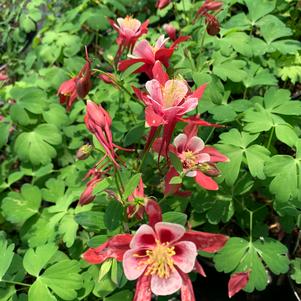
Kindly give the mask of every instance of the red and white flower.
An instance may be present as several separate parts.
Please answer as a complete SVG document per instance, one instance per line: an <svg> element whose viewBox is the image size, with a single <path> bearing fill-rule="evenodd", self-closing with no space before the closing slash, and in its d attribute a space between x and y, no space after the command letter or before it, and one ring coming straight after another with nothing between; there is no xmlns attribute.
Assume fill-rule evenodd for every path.
<svg viewBox="0 0 301 301"><path fill-rule="evenodd" d="M162 125L163 127L163 134L161 147L159 151L159 155L163 154L163 155L168 156L168 149L176 123L179 121L184 114L193 110L197 107L198 103L204 92L206 85L203 85L191 92L186 81L182 79L169 79L167 74L163 69L161 64L158 60L154 65L153 72L154 78L146 83L147 94L142 92L136 88L133 88L138 98L142 100L146 106L145 113L146 125L152 128L148 140L147 145L153 138L155 134L155 129Z"/></svg>
<svg viewBox="0 0 301 301"><path fill-rule="evenodd" d="M116 60L118 61L123 51L126 49L132 50L139 37L146 33L147 33L148 29L147 28L149 22L148 20L141 24L139 20L134 18L130 16L126 16L125 18L117 18L117 22L116 24L113 20L109 19L109 21L112 27L118 32L118 36L116 41L119 46L118 52L117 52L116 56Z"/></svg>
<svg viewBox="0 0 301 301"><path fill-rule="evenodd" d="M150 301L152 293L156 295L169 295L174 293L180 289L182 301L191 301L195 300L194 294L191 281L187 274L194 270L204 276L205 274L203 269L196 259L198 250L212 253L216 252L222 248L228 239L228 237L221 234L216 234L187 230L178 224L162 222L161 210L159 206L155 201L151 200L147 204L145 208L147 214L149 218L149 225L141 225L134 235L126 234L117 235L106 242L97 248L91 248L83 254L83 258L87 261L93 264L104 262L107 258L114 258L119 261L122 261L125 275L129 280L137 280L134 301Z"/></svg>
<svg viewBox="0 0 301 301"><path fill-rule="evenodd" d="M208 190L218 190L218 184L211 178L220 174L216 164L218 162L226 162L230 160L227 157L219 152L213 147L205 145L202 139L197 136L197 130L198 126L194 124L188 124L185 128L183 133L175 137L174 144L169 147L170 151L176 154L182 163L184 174L189 177L193 177L200 186ZM179 175L175 168L171 167L166 177L168 181L165 181L165 194L174 193L178 192L181 185L179 184L168 184L172 177Z"/></svg>
<svg viewBox="0 0 301 301"><path fill-rule="evenodd" d="M124 60L119 62L118 67L119 71L124 71L132 65L139 62L144 64L134 72L139 73L145 72L150 79L154 78L152 71L156 61L160 61L166 68L169 66L169 60L178 44L185 41L191 37L187 36L182 36L175 40L169 48L166 48L165 45L169 38L165 38L164 35L161 35L156 42L154 46L151 46L147 40L143 40L136 44L131 55L129 55L130 59Z"/></svg>

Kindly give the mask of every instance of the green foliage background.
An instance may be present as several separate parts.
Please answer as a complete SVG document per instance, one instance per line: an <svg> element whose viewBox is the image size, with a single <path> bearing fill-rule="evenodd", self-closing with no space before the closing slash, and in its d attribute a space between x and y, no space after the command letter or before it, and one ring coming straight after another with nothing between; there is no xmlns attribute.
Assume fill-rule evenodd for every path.
<svg viewBox="0 0 301 301"><path fill-rule="evenodd" d="M112 235L122 232L124 209L105 192L106 188L116 189L114 181L109 178L95 186L96 202L82 207L76 205L85 184L82 180L85 174L99 159L99 153L94 153L85 161L78 161L75 155L78 148L92 139L83 122L85 103L79 99L69 114L58 102L57 90L61 83L77 73L84 63L84 45L88 46L93 66L104 71L115 72L118 80L130 92L132 84L137 84L137 76L128 72L121 74L112 69L112 60L116 52L116 36L106 19L131 14L143 21L150 18L150 28L147 38L153 42L163 32L162 25L170 21L184 35L190 35L192 39L180 45L172 57L170 72L175 76L179 74L196 86L209 83L197 110L206 120L224 125L220 129L202 128L199 133L206 143L213 145L230 158L230 163L220 165L221 175L218 179L220 190L216 192L204 191L185 178L183 183L194 191L191 198L170 197L162 202L164 220L185 225L187 221L193 228L226 233L229 228L232 237L221 251L212 258L217 270L229 273L252 270L246 291L264 290L268 284L267 270L277 275L288 272L290 263L292 267L292 277L297 283L301 282L300 259L288 260L295 255L269 231L268 219L276 217L284 231L289 234L300 225L301 189L301 43L301 3L294 0L224 0L223 9L217 16L222 25L219 37L206 35L203 20L192 21L203 1L182 0L159 11L155 10L155 1L140 0L28 1L1 1L0 33L1 66L5 65L11 80L0 88L0 111L3 118L0 122L0 228L0 301L101 300L109 301L132 300L133 283L127 282L119 262L110 259L100 266L90 266L79 257L89 247L96 247ZM133 96L104 83L96 78L88 98L105 106L113 120L113 136L116 144L143 149L145 133L143 108ZM149 194L162 199L162 177L155 168L155 157L149 154L141 172ZM127 169L122 169L122 178L130 193L135 189L137 161L136 152L127 157ZM134 221L130 225L134 230L140 222Z"/></svg>

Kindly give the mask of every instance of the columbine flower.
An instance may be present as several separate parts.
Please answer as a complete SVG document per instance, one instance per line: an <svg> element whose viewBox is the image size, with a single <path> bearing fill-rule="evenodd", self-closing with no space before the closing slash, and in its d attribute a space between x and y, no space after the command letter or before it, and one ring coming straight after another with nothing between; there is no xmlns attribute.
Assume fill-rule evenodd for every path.
<svg viewBox="0 0 301 301"><path fill-rule="evenodd" d="M177 157L181 160L184 174L189 177L193 177L200 186L208 190L218 190L218 184L211 178L220 174L216 166L216 162L225 162L230 160L227 157L220 153L214 148L210 146L205 146L203 140L197 136L197 125L189 124L185 128L183 133L175 137L174 141L174 145L170 146L169 150L177 155ZM181 185L177 184L176 186L165 182L165 194L172 192L177 192ZM168 173L168 178L171 179L171 175L175 177L179 175L175 169L171 167Z"/></svg>
<svg viewBox="0 0 301 301"><path fill-rule="evenodd" d="M139 220L143 219L143 215L145 211L145 207L147 206L148 202L156 202L144 194L144 185L142 179L141 177L138 185L133 192L128 198L128 201L134 205L129 205L127 208L127 212L128 218L132 218L134 216Z"/></svg>
<svg viewBox="0 0 301 301"><path fill-rule="evenodd" d="M147 40L143 40L138 43L134 48L132 55L130 55L130 59L124 60L119 62L118 67L119 71L123 71L132 65L139 62L144 64L134 72L137 73L142 73L142 72L146 73L151 80L153 76L152 70L156 62L156 61L160 61L166 68L169 66L169 60L178 44L189 39L189 36L183 36L178 38L170 47L171 48L166 48L165 45L169 38L165 39L164 35L161 35L156 42L154 46L151 46Z"/></svg>
<svg viewBox="0 0 301 301"><path fill-rule="evenodd" d="M171 4L171 0L157 0L156 6L158 9L162 9L166 7L170 2Z"/></svg>
<svg viewBox="0 0 301 301"><path fill-rule="evenodd" d="M174 79L170 80L162 67L161 63L157 61L153 69L154 79L147 82L146 87L148 94L144 94L139 90L135 88L135 92L138 98L139 98L146 104L145 117L147 126L152 127L148 138L147 145L152 141L155 134L154 128L155 130L161 125L163 125L163 131L162 144L159 153L168 156L168 149L172 134L176 124L184 114L191 111L196 108L199 100L202 96L205 89L206 85L202 85L194 91L190 92L189 87L186 81L182 79Z"/></svg>
<svg viewBox="0 0 301 301"><path fill-rule="evenodd" d="M190 278L187 274L193 270L205 276L204 271L196 259L197 255L197 250L202 250L206 252L213 253L221 249L227 241L228 237L220 234L215 234L188 230L187 232L184 227L178 224L162 222L162 217L160 208L158 204L151 200L145 207L149 220L149 225L144 224L140 226L135 235L125 234L117 235L106 242L97 248L90 249L83 254L83 258L87 261L94 264L103 262L109 258L116 258L116 260L123 262L124 273L129 280L137 280L135 295L133 300L138 301L150 301L152 293L159 295L169 295L181 289L181 295L182 301L188 301L195 300L194 294Z"/></svg>
<svg viewBox="0 0 301 301"><path fill-rule="evenodd" d="M115 146L112 141L112 134L110 129L112 122L111 118L107 111L104 110L101 105L98 105L91 101L87 101L86 112L84 119L87 129L96 136L97 139L105 150L105 156L108 156L117 168L120 165L115 161L116 156L114 150Z"/></svg>
<svg viewBox="0 0 301 301"><path fill-rule="evenodd" d="M116 57L116 61L118 61L123 51L126 49L132 50L136 42L140 36L144 34L148 31L147 27L149 22L148 20L141 24L142 23L138 20L129 16L124 17L126 18L117 18L117 25L113 20L109 19L109 21L112 27L118 32L118 36L116 41L119 46L118 53L117 51Z"/></svg>
<svg viewBox="0 0 301 301"><path fill-rule="evenodd" d="M69 111L72 106L74 102L77 98L78 96L76 90L76 77L74 77L62 83L58 90L58 94L60 99L60 103L62 104L66 103L66 107L68 111Z"/></svg>
<svg viewBox="0 0 301 301"><path fill-rule="evenodd" d="M218 1L210 0L206 0L197 12L197 16L205 17L205 21L207 26L206 29L208 34L213 36L218 34L220 30L220 24L216 17L208 12L211 11L217 11L222 7L223 3Z"/></svg>
<svg viewBox="0 0 301 301"><path fill-rule="evenodd" d="M83 98L87 95L90 90L92 85L91 80L91 64L86 48L86 62L78 74L74 77L62 83L58 90L58 95L60 99L60 103L62 104L66 103L66 107L68 112L70 110L73 104L78 97Z"/></svg>
<svg viewBox="0 0 301 301"><path fill-rule="evenodd" d="M93 190L96 184L102 180L102 175L103 173L99 171L95 168L90 169L83 180L85 180L88 178L93 178L86 184L86 188L84 191L81 195L79 199L79 204L82 205L86 205L92 202L95 198L95 197L93 194Z"/></svg>

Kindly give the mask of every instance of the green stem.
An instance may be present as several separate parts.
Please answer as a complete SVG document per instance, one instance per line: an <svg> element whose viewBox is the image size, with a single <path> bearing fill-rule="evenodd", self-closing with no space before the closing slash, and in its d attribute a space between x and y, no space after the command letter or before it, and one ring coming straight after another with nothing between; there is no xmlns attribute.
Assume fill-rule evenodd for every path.
<svg viewBox="0 0 301 301"><path fill-rule="evenodd" d="M25 283L12 281L1 279L0 282L8 283L9 284L13 284L17 285L26 286L30 287L32 285L28 284Z"/></svg>
<svg viewBox="0 0 301 301"><path fill-rule="evenodd" d="M204 143L206 145L208 141L209 141L213 134L215 130L215 128L213 127L210 132Z"/></svg>
<svg viewBox="0 0 301 301"><path fill-rule="evenodd" d="M124 204L123 197L123 193L118 181L118 171L116 167L115 170L114 177L116 186L120 197L120 201L122 204L123 206Z"/></svg>
<svg viewBox="0 0 301 301"><path fill-rule="evenodd" d="M253 233L253 213L255 212L249 211L250 217L250 243L252 243Z"/></svg>
<svg viewBox="0 0 301 301"><path fill-rule="evenodd" d="M137 172L141 172L140 171L143 165L146 158L147 154L152 146L159 133L160 133L161 127L158 127L156 130L156 131L152 139L147 148L143 150L143 154L141 160L141 162L137 170Z"/></svg>
<svg viewBox="0 0 301 301"><path fill-rule="evenodd" d="M268 151L269 150L271 145L272 139L275 131L275 127L272 127L269 138L267 146Z"/></svg>
<svg viewBox="0 0 301 301"><path fill-rule="evenodd" d="M200 53L204 52L203 51L204 45L206 35L206 31L204 28L204 30L201 41L200 49Z"/></svg>

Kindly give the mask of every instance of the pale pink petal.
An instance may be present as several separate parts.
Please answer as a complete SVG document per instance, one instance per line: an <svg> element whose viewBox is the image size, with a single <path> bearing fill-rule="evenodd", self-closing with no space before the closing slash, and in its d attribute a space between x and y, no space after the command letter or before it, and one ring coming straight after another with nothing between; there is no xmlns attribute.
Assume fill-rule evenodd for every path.
<svg viewBox="0 0 301 301"><path fill-rule="evenodd" d="M174 144L176 147L178 153L182 153L185 149L185 148L187 141L187 136L184 134L180 134L174 138Z"/></svg>
<svg viewBox="0 0 301 301"><path fill-rule="evenodd" d="M195 177L197 175L197 171L195 170L191 170L193 171L188 171L185 175L185 176L190 177Z"/></svg>
<svg viewBox="0 0 301 301"><path fill-rule="evenodd" d="M185 228L182 225L164 222L160 222L155 225L155 229L157 236L162 244L163 243L167 242L172 243L178 240L183 236L185 232Z"/></svg>
<svg viewBox="0 0 301 301"><path fill-rule="evenodd" d="M123 262L122 260L124 273L128 280L134 280L141 276L145 270L147 266L147 265L142 262L148 258L146 255L146 249L133 249L126 251L123 257Z"/></svg>
<svg viewBox="0 0 301 301"><path fill-rule="evenodd" d="M148 81L145 85L148 92L151 98L155 100L156 102L161 103L162 103L162 92L160 82L155 79Z"/></svg>
<svg viewBox="0 0 301 301"><path fill-rule="evenodd" d="M153 63L155 63L155 56L152 48L147 40L143 40L137 44L136 45L133 51L133 55L136 57L142 58L146 58L148 60Z"/></svg>
<svg viewBox="0 0 301 301"><path fill-rule="evenodd" d="M195 153L202 151L205 145L202 139L196 136L192 137L188 142L186 147L190 150Z"/></svg>
<svg viewBox="0 0 301 301"><path fill-rule="evenodd" d="M162 48L169 39L170 38L165 38L164 35L161 35L156 42L155 47L157 49L158 49Z"/></svg>
<svg viewBox="0 0 301 301"><path fill-rule="evenodd" d="M197 107L198 103L198 99L196 98L194 98L188 97L182 105L181 104L182 110L182 114L189 112L193 110Z"/></svg>
<svg viewBox="0 0 301 301"><path fill-rule="evenodd" d="M151 279L151 291L156 295L160 296L164 296L169 295L174 293L180 289L182 285L182 278L179 273L175 268L174 270L172 270L168 278L161 278L156 275L153 275Z"/></svg>
<svg viewBox="0 0 301 301"><path fill-rule="evenodd" d="M117 18L117 22L120 27L122 27L124 22L124 18Z"/></svg>
<svg viewBox="0 0 301 301"><path fill-rule="evenodd" d="M185 273L188 273L192 271L195 265L195 264L197 253L198 255L196 246L193 242L187 241L181 241L174 244L174 250L176 254L172 257L173 260L175 265L179 268Z"/></svg>
<svg viewBox="0 0 301 301"><path fill-rule="evenodd" d="M211 156L209 154L205 153L200 153L202 154L198 154L196 155L196 159L197 163L200 163L211 162Z"/></svg>
<svg viewBox="0 0 301 301"><path fill-rule="evenodd" d="M130 243L130 248L150 247L155 246L155 233L152 227L151 227L148 225L144 224L140 226Z"/></svg>
<svg viewBox="0 0 301 301"><path fill-rule="evenodd" d="M163 101L164 107L169 107L177 105L181 102L186 95L188 91L187 83L185 81L181 80L168 80L165 84L163 91Z"/></svg>

